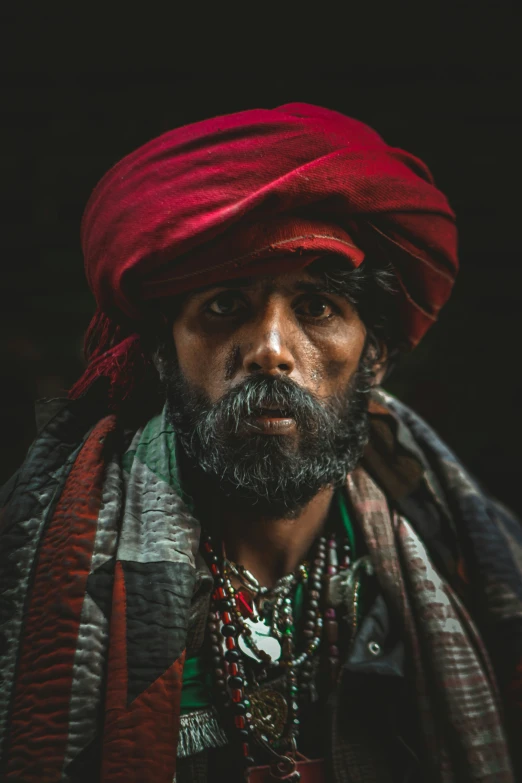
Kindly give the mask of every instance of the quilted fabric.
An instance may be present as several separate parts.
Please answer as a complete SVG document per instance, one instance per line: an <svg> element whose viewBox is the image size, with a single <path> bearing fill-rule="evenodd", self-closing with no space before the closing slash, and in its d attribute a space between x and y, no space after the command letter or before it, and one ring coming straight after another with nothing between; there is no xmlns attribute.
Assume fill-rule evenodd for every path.
<svg viewBox="0 0 522 783"><path fill-rule="evenodd" d="M4 574L4 607L9 603L9 617L3 629L2 669L10 675L4 680L2 724L4 744L2 779L17 781L95 780L172 782L175 766L180 694L188 613L195 576L195 559L200 529L180 497L173 468L173 435L159 415L138 432L122 453L118 450L115 418L109 415L94 425L61 473L59 492L46 469L55 448L54 435L61 422L53 420L27 459L30 466L38 457L38 478L49 481L49 489L27 496L23 482L36 483L23 468L4 520L3 555L9 566L8 580ZM105 727L100 748L100 720ZM88 774L100 764L95 777Z"/></svg>

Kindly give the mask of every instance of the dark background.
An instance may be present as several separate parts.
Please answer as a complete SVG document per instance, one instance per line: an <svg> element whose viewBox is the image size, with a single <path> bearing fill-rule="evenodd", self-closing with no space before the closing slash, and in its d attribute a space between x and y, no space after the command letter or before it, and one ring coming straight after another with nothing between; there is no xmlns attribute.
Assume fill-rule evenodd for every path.
<svg viewBox="0 0 522 783"><path fill-rule="evenodd" d="M371 124L390 144L405 148L426 161L457 214L460 231L461 272L452 297L440 319L417 350L402 363L386 385L425 417L490 491L521 513L519 450L522 442L520 343L522 331L522 279L519 252L521 106L519 73L508 63L495 61L449 65L412 64L363 66L318 73L309 69L269 78L266 74L218 73L214 67L188 73L151 68L42 69L40 62L15 58L1 74L1 179L0 236L1 253L0 372L1 395L0 482L16 469L35 433L33 404L38 397L61 396L82 371L81 339L93 309L93 300L85 283L78 229L84 204L97 181L114 162L151 138L175 126L217 114L296 101L312 102L343 112Z"/></svg>

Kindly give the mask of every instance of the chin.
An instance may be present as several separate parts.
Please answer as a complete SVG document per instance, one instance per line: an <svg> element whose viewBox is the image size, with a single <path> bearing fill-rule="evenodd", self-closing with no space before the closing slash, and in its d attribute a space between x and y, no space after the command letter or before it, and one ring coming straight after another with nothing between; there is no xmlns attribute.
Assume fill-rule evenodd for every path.
<svg viewBox="0 0 522 783"><path fill-rule="evenodd" d="M297 518L317 493L313 491L294 498L288 497L268 497L264 495L257 495L240 487L220 487L227 498L228 503L234 510L259 521L269 522L281 519L293 520Z"/></svg>
<svg viewBox="0 0 522 783"><path fill-rule="evenodd" d="M239 512L267 520L296 518L310 502L321 492L329 488L343 485L352 466L343 460L325 465L313 461L292 458L270 462L270 470L266 471L266 461L258 461L248 466L240 462L221 466L221 470L209 469L209 465L200 465L214 486L227 499L227 504L233 507Z"/></svg>

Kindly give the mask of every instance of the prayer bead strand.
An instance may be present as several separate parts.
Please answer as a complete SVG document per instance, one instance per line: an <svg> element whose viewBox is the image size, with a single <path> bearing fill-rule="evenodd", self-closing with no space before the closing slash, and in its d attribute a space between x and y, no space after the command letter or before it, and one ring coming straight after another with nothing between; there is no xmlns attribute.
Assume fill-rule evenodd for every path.
<svg viewBox="0 0 522 783"><path fill-rule="evenodd" d="M245 677L241 667L240 654L237 647L237 628L233 622L233 614L234 606L225 593L225 582L218 565L219 560L215 554L209 536L204 539L203 547L213 574L216 588L213 598L219 609L209 614L209 632L216 689L225 707L230 705L235 731L240 742L244 768L252 767L256 763L250 753L251 727L251 704L244 691ZM218 633L219 625L218 618L221 622L221 648ZM227 706L227 694L230 698L230 704ZM222 647L226 648L223 655Z"/></svg>
<svg viewBox="0 0 522 783"><path fill-rule="evenodd" d="M286 708L287 712L282 740L284 746L295 750L300 726L299 707L300 695L309 690L310 694L314 693L313 672L313 658L322 643L324 632L332 678L338 666L337 623L335 612L327 603L330 579L350 563L350 549L346 539L342 539L337 556L335 535L331 534L327 540L323 535L316 541L311 568L302 565L293 574L284 576L272 590L261 588L250 572L226 559L217 557L208 534L203 536L203 550L214 579L213 606L208 619L208 631L214 672L215 686L221 700L232 719L232 724L239 740L245 767L255 764L251 751L252 743L258 735L254 731L251 703L245 688L260 687L256 684L266 679L266 666L283 668L285 673ZM263 623L271 613L270 626L274 638L281 639L282 655L280 660L274 660L256 645L241 609L249 616L255 617L255 598L263 599ZM296 623L292 596L298 581L302 581L305 591L301 622L304 649L300 653L296 651ZM247 661L238 645L241 635L261 663L248 660L251 671L250 675L244 665ZM253 596L252 615L247 601L231 582L231 575L236 576ZM266 737L262 736L261 748L266 742Z"/></svg>

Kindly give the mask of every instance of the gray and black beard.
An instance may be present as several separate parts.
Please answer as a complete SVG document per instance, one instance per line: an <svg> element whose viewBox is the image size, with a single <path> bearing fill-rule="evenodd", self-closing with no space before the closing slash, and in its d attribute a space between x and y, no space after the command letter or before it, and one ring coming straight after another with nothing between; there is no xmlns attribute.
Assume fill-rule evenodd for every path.
<svg viewBox="0 0 522 783"><path fill-rule="evenodd" d="M180 371L176 358L171 355L160 358L169 421L173 426L190 461L204 472L234 506L249 511L262 519L293 518L324 488L340 486L358 463L368 439L368 401L373 377L372 364L365 351L358 369L341 395L321 401L285 376L274 377L263 375L249 377L225 395L216 403L211 403L203 392L189 384ZM296 421L296 429L292 435L264 435L252 428L252 422L264 408L275 406Z"/></svg>

